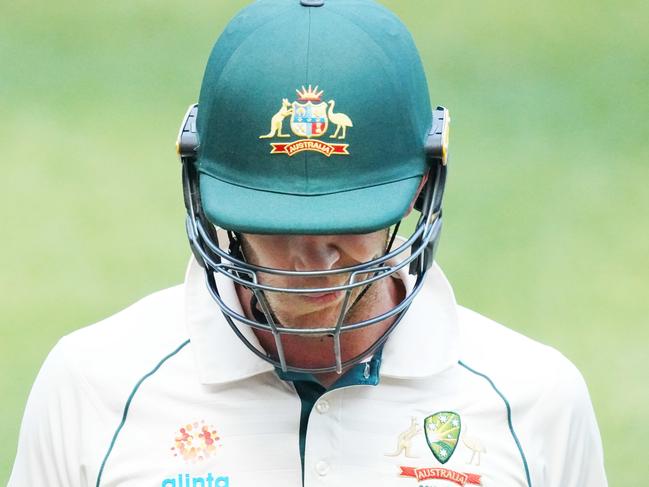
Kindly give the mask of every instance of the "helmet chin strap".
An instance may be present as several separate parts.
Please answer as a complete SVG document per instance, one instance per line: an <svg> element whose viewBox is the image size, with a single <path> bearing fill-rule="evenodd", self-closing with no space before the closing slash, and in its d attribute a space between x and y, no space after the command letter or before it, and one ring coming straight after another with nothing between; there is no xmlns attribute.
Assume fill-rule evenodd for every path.
<svg viewBox="0 0 649 487"><path fill-rule="evenodd" d="M254 318L261 323L268 324L269 318L276 324L281 324L274 311L271 307L268 299L265 297L267 307L270 317L259 307L259 300L254 292L250 299L250 309ZM248 263L241 244L242 241L241 236L234 232L228 230L229 244L229 250L232 255ZM348 316L366 294L368 290L372 287L373 283L366 285L344 313L344 317ZM383 256L391 251L402 221L398 221L392 233L387 241L386 247ZM266 295L264 291L261 291L262 295Z"/></svg>

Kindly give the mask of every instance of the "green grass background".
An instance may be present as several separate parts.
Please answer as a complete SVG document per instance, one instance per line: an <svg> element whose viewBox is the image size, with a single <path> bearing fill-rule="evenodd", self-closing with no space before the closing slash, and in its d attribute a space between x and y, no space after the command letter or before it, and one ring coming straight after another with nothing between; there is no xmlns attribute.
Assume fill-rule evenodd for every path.
<svg viewBox="0 0 649 487"><path fill-rule="evenodd" d="M412 30L428 71L432 101L452 109L452 157L445 206L445 228L438 258L455 287L459 302L563 351L581 369L588 382L603 437L610 485L637 485L647 472L643 455L649 431L649 392L646 379L649 337L647 291L649 280L649 143L649 35L646 27L649 5L646 1L550 0L545 2L386 0ZM39 366L59 336L115 312L152 291L181 281L188 254L184 233L178 162L173 151L177 128L188 104L196 101L203 67L214 39L244 1L179 2L142 0L33 2L27 0L4 4L0 22L1 191L0 374L3 408L0 424L0 484L7 480L14 456L22 409Z"/></svg>

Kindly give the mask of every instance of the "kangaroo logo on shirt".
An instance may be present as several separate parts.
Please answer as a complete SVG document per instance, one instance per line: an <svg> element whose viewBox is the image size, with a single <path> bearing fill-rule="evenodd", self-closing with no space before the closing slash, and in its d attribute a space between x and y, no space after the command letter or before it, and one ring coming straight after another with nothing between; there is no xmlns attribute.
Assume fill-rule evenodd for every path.
<svg viewBox="0 0 649 487"><path fill-rule="evenodd" d="M408 458L416 458L411 451L413 437L420 433L421 429L415 417L412 416L410 426L399 434L397 438L396 447L393 452L385 454L385 456L391 456L395 457L399 456L403 453Z"/></svg>
<svg viewBox="0 0 649 487"><path fill-rule="evenodd" d="M424 423L424 430L427 443L432 452L435 457L441 464L445 464L451 457L456 449L461 429L461 421L460 417L457 413L445 411L433 414L425 418Z"/></svg>

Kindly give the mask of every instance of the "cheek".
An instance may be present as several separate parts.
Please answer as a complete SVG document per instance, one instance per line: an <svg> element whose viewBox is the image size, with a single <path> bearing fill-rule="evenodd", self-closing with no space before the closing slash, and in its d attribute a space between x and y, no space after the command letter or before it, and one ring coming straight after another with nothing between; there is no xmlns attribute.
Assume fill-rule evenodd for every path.
<svg viewBox="0 0 649 487"><path fill-rule="evenodd" d="M368 261L384 253L387 240L386 231L382 230L368 235L347 236L342 244L343 251L353 260L359 263Z"/></svg>
<svg viewBox="0 0 649 487"><path fill-rule="evenodd" d="M283 276L277 276L277 275L258 272L257 277L260 283L265 285L269 285L275 287L283 287L286 283L286 278Z"/></svg>
<svg viewBox="0 0 649 487"><path fill-rule="evenodd" d="M256 235L254 236L247 236L243 244L243 248L247 261L253 264L264 267L280 269L286 268L287 255L285 242L279 237L262 235ZM269 282L278 276L270 274L263 274L259 273L260 280Z"/></svg>

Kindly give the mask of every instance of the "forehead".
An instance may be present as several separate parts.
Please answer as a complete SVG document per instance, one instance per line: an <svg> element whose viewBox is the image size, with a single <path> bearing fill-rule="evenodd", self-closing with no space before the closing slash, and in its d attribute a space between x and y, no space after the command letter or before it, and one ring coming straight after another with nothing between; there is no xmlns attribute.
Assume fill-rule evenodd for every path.
<svg viewBox="0 0 649 487"><path fill-rule="evenodd" d="M239 237L243 244L256 248L280 248L286 246L294 246L319 244L324 245L365 245L376 242L383 243L387 237L389 229L385 228L371 233L355 234L310 235L276 234L263 234L241 233Z"/></svg>

